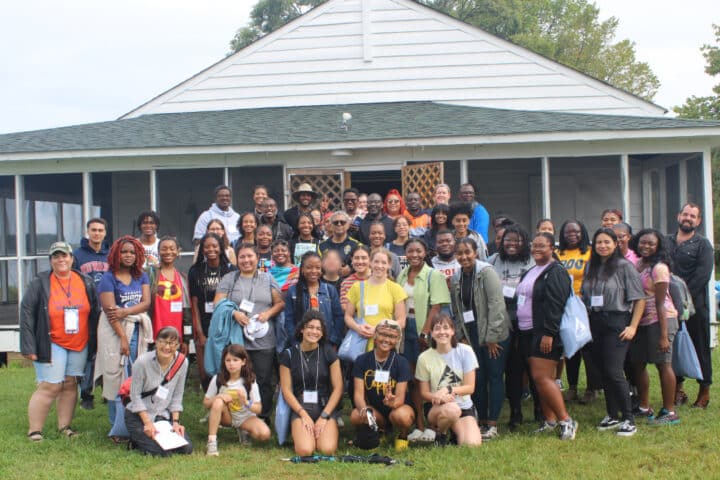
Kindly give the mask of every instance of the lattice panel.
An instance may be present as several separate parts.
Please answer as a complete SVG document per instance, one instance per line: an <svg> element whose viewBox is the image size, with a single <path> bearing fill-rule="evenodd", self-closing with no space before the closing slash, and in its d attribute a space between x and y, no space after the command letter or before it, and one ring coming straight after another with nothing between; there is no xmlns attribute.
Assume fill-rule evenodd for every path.
<svg viewBox="0 0 720 480"><path fill-rule="evenodd" d="M444 166L442 162L430 163L406 166L402 168L401 174L402 184L402 193L404 198L410 192L416 192L420 194L422 202L424 208L429 208L433 206L433 191L436 185L444 182Z"/></svg>
<svg viewBox="0 0 720 480"><path fill-rule="evenodd" d="M344 188L343 181L343 172L338 171L336 172L327 172L295 174L291 173L289 176L289 186L291 195L302 183L309 183L312 187L314 191L318 193L318 200L314 201L314 206L319 206L319 200L323 194L327 194L331 197L330 210L338 210L342 208L342 192ZM296 204L290 195L290 208Z"/></svg>

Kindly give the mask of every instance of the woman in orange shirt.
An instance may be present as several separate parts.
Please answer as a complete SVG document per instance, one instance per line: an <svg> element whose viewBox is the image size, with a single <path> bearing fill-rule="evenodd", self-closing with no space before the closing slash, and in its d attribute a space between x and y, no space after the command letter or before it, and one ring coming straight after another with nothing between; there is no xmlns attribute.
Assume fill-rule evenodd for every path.
<svg viewBox="0 0 720 480"><path fill-rule="evenodd" d="M28 437L35 442L43 440L42 430L52 404L56 404L59 432L68 437L77 434L70 426L74 414L78 392L76 377L82 377L87 359L93 355L96 349L97 323L100 311L98 298L93 280L72 269L72 248L67 242L55 242L50 246L49 255L51 270L39 273L29 286L22 300L20 316L20 330L21 352L26 359L33 361L36 372L37 387L30 399L28 407L29 428Z"/></svg>

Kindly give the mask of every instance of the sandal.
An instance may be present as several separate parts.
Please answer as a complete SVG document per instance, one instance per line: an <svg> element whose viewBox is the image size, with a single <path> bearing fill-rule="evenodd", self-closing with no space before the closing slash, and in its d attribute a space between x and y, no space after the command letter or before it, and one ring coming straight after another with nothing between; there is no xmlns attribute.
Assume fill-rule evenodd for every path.
<svg viewBox="0 0 720 480"><path fill-rule="evenodd" d="M43 440L44 439L43 435L41 431L34 431L27 434L27 435L30 440L34 442L39 442Z"/></svg>
<svg viewBox="0 0 720 480"><path fill-rule="evenodd" d="M75 431L69 426L64 426L59 429L59 433L65 436L65 437L70 438L78 435L79 434Z"/></svg>

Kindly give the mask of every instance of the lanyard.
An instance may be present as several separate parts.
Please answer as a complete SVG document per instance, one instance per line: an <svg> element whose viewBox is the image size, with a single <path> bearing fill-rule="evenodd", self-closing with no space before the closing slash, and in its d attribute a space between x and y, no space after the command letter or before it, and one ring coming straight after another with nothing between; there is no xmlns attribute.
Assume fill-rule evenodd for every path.
<svg viewBox="0 0 720 480"><path fill-rule="evenodd" d="M396 355L394 350L391 350L389 358L385 360L381 365L378 361L374 356L376 370L386 371L390 370L394 361ZM388 364L389 360L389 364L387 368L384 367Z"/></svg>
<svg viewBox="0 0 720 480"><path fill-rule="evenodd" d="M245 300L252 301L255 285L258 278L258 274L256 271L251 282L251 286L250 291L248 296L243 296L242 285L240 285L241 289L240 287L238 290L240 294L241 300ZM238 276L236 280L236 284L242 277L240 272L238 272Z"/></svg>
<svg viewBox="0 0 720 480"><path fill-rule="evenodd" d="M298 344L297 348L300 355L301 362L301 375L303 383L303 392L307 390L306 385L304 373L304 363L308 362L308 369L311 369L308 361ZM319 372L319 368L320 346L313 351L317 351L316 370L315 383L315 387L314 391L318 391Z"/></svg>
<svg viewBox="0 0 720 480"><path fill-rule="evenodd" d="M68 304L70 303L71 293L71 289L72 273L71 273L67 283L67 288L65 288L62 284L60 277L59 277L55 274L54 274L58 284L63 293L65 294L68 300Z"/></svg>

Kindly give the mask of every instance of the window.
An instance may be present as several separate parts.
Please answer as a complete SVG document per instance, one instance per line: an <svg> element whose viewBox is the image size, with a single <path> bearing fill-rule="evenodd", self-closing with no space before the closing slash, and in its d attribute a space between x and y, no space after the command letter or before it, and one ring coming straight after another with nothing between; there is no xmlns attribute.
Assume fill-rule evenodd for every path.
<svg viewBox="0 0 720 480"><path fill-rule="evenodd" d="M265 185L268 190L268 195L276 201L281 212L284 208L285 202L283 188L283 169L281 165L275 166L258 166L230 168L230 177L233 190L233 208L239 213L254 210L253 193L254 186L259 185Z"/></svg>
<svg viewBox="0 0 720 480"><path fill-rule="evenodd" d="M0 176L0 256L11 256L16 255L16 223L14 177L10 176Z"/></svg>
<svg viewBox="0 0 720 480"><path fill-rule="evenodd" d="M82 222L82 174L49 174L45 175L29 175L24 177L25 197L25 235L27 255L41 255L47 253L51 244L59 240L64 240L74 245L78 245L83 233Z"/></svg>

